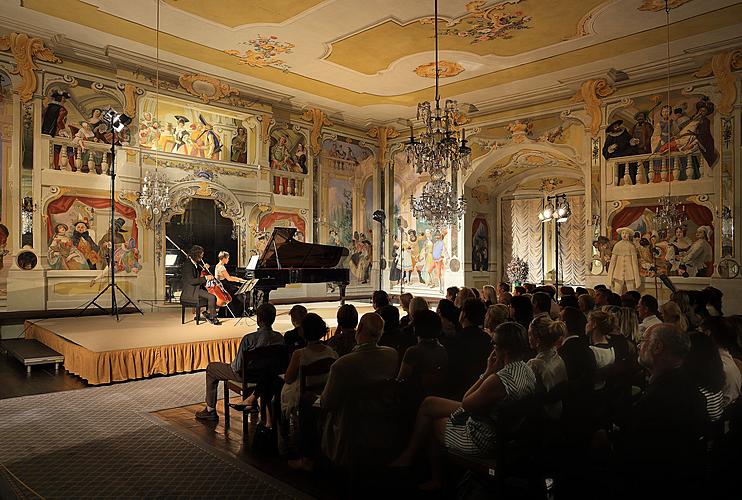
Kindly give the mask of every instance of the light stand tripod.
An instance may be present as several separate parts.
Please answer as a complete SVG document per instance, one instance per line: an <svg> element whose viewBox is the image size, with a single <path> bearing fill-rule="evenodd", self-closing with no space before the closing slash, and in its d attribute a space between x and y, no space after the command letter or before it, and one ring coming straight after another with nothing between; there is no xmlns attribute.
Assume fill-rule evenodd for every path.
<svg viewBox="0 0 742 500"><path fill-rule="evenodd" d="M107 286L80 311L79 315L82 315L90 306L95 306L99 309L105 312L109 312L96 301L101 297L110 289L111 293L111 300L110 315L115 317L119 321L119 311L124 309L131 304L135 310L141 314L143 313L127 294L116 284L115 277L115 261L114 257L116 244L116 234L117 236L115 221L115 182L116 172L115 168L116 164L115 157L115 133L120 131L131 122L131 118L124 114L117 114L113 109L109 108L103 116L106 124L109 128L111 135L111 160L109 164L109 174L111 179L110 192L110 237L108 255L108 265L110 276L110 280ZM117 289L126 300L123 306L119 307L116 296Z"/></svg>
<svg viewBox="0 0 742 500"><path fill-rule="evenodd" d="M382 210L375 210L372 215L373 220L381 224L381 229L380 234L381 238L380 243L379 268L379 285L378 290L382 290L383 282L383 276L382 261L384 257L384 240L386 235L385 226L386 213Z"/></svg>

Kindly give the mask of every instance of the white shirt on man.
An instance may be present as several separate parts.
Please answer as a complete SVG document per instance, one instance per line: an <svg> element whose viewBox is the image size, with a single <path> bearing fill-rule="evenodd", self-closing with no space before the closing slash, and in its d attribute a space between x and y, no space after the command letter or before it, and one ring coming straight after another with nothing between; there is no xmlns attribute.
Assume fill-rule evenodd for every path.
<svg viewBox="0 0 742 500"><path fill-rule="evenodd" d="M654 325L662 323L662 321L655 315L651 315L646 317L640 322L639 326L639 330L640 342L643 341L646 330L650 327Z"/></svg>

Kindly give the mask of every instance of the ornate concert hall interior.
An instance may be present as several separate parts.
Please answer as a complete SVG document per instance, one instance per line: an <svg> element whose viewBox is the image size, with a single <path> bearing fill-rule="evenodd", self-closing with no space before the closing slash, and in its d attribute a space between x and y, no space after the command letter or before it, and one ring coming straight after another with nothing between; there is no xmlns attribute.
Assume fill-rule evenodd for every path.
<svg viewBox="0 0 742 500"><path fill-rule="evenodd" d="M742 238L742 1L719 0L0 0L0 498L121 497L378 498L638 498L652 490L669 499L692 494L725 499L742 462Z"/></svg>

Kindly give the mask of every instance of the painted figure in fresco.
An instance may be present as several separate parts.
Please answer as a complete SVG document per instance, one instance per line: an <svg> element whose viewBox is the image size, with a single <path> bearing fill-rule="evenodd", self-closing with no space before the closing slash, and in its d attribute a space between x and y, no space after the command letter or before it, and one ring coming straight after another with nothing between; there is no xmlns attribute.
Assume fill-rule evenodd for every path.
<svg viewBox="0 0 742 500"><path fill-rule="evenodd" d="M401 244L399 238L395 233L392 245L392 263L389 276L389 279L393 287L403 280L403 274L401 270L400 258L400 254Z"/></svg>
<svg viewBox="0 0 742 500"><path fill-rule="evenodd" d="M409 229L407 233L410 244L410 252L412 263L412 268L416 271L419 281L419 283L424 284L425 282L422 275L422 268L418 265L420 260L420 249L417 242L418 238L417 235L417 231L414 229ZM411 282L411 272L408 280Z"/></svg>
<svg viewBox="0 0 742 500"><path fill-rule="evenodd" d="M677 140L674 144L667 145L671 150L688 151L699 150L709 166L713 166L716 162L718 158L718 152L715 148L714 141L711 131L711 123L708 117L714 113L715 108L713 103L705 96L696 103L696 113L683 129L679 132Z"/></svg>
<svg viewBox="0 0 742 500"><path fill-rule="evenodd" d="M696 231L695 239L686 253L680 260L685 266L688 276L693 277L704 277L708 275L708 271L707 264L713 260L713 253L712 248L709 242L712 230L709 226L700 226Z"/></svg>
<svg viewBox="0 0 742 500"><path fill-rule="evenodd" d="M114 260L116 264L116 272L138 272L142 267L139 261L139 254L135 239L131 236L128 241L128 242L120 244L117 247L114 254Z"/></svg>
<svg viewBox="0 0 742 500"><path fill-rule="evenodd" d="M301 172L306 174L308 172L306 164L307 160L306 153L303 146L300 142L296 147L295 154L296 163L299 167Z"/></svg>
<svg viewBox="0 0 742 500"><path fill-rule="evenodd" d="M9 235L9 230L4 224L0 223L0 269L4 268L4 258L9 252L7 249L7 242Z"/></svg>
<svg viewBox="0 0 742 500"><path fill-rule="evenodd" d="M678 107L673 110L673 118L679 130L681 130L689 123L691 119L686 113L684 107Z"/></svg>
<svg viewBox="0 0 742 500"><path fill-rule="evenodd" d="M675 228L673 237L668 240L669 247L672 247L672 255L679 255L687 251L691 245L691 241L686 237L686 227L678 227Z"/></svg>
<svg viewBox="0 0 742 500"><path fill-rule="evenodd" d="M90 116L87 121L91 129L100 142L106 142L106 134L108 127L102 118L102 110L99 108L93 108Z"/></svg>
<svg viewBox="0 0 742 500"><path fill-rule="evenodd" d="M432 266L429 273L431 277L428 286L432 288L437 284L440 292L444 292L443 272L448 256L444 240L446 232L436 231L434 237L434 241L432 251Z"/></svg>
<svg viewBox="0 0 742 500"><path fill-rule="evenodd" d="M431 229L425 229L424 235L425 237L421 244L420 256L420 260L418 263L418 269L425 272L426 281L432 288L432 278L431 271L433 267L433 238Z"/></svg>
<svg viewBox="0 0 742 500"><path fill-rule="evenodd" d="M114 224L114 246L116 247L127 242L123 234L128 231L124 230L125 220L119 217L115 219ZM100 248L101 256L103 262L109 262L110 251L111 231L109 227L107 232L100 239L97 246Z"/></svg>
<svg viewBox="0 0 742 500"><path fill-rule="evenodd" d="M401 253L401 260L402 280L405 284L410 282L413 268L413 259L412 250L413 244L409 240L408 233L402 232Z"/></svg>
<svg viewBox="0 0 742 500"><path fill-rule="evenodd" d="M159 123L152 124L155 132L155 141L152 145L152 148L162 151L172 151L175 145L174 126L168 122L165 126L164 130L159 131Z"/></svg>
<svg viewBox="0 0 742 500"><path fill-rule="evenodd" d="M180 115L176 115L177 125L173 135L174 135L174 143L172 152L181 154L190 155L191 151L189 144L193 143L190 134L190 132L186 125L189 121L188 118Z"/></svg>
<svg viewBox="0 0 742 500"><path fill-rule="evenodd" d="M271 149L271 168L284 171L293 171L295 170L287 143L287 139L285 136L281 136L276 143Z"/></svg>
<svg viewBox="0 0 742 500"><path fill-rule="evenodd" d="M622 227L617 230L620 240L613 246L611 260L608 272L608 279L609 287L618 294L622 293L626 290L638 290L641 286L641 279L638 262L638 256L636 248L630 240L633 233L632 228Z"/></svg>
<svg viewBox="0 0 742 500"><path fill-rule="evenodd" d="M351 271L361 284L368 283L370 276L370 268L372 260L372 246L370 241L366 238L365 234L355 231L352 242L352 253L350 256L349 266Z"/></svg>
<svg viewBox="0 0 742 500"><path fill-rule="evenodd" d="M663 147L669 143L673 137L677 136L678 131L678 127L672 115L672 109L670 105L666 105L661 107L659 116L655 123L651 141L651 150L655 153L659 153Z"/></svg>
<svg viewBox="0 0 742 500"><path fill-rule="evenodd" d="M222 149L222 145L218 136L213 129L213 125L206 121L200 113L199 118L204 128L194 142L200 144L199 149L203 156L203 157L214 160L219 159L219 154Z"/></svg>
<svg viewBox="0 0 742 500"><path fill-rule="evenodd" d="M75 224L72 239L73 246L83 255L87 263L89 269L96 270L100 260L100 248L93 240L89 233L89 224L87 219L80 219Z"/></svg>
<svg viewBox="0 0 742 500"><path fill-rule="evenodd" d="M55 225L55 233L48 249L48 257L50 269L57 270L84 270L89 269L87 262L84 256L74 245L71 238L67 234L69 228L65 223L60 223Z"/></svg>
<svg viewBox="0 0 742 500"><path fill-rule="evenodd" d="M619 119L610 124L606 131L605 145L602 152L605 159L628 156L637 154L636 144L638 144L637 140L632 136L623 124L623 120ZM635 182L638 167L638 163L629 163L629 175L632 181ZM618 181L623 180L625 173L625 164L618 164Z"/></svg>
<svg viewBox="0 0 742 500"><path fill-rule="evenodd" d="M636 123L632 129L632 134L631 145L634 146L635 150L634 154L649 154L652 150L652 144L653 126L648 120L648 112L642 111L635 114L634 118Z"/></svg>
<svg viewBox="0 0 742 500"><path fill-rule="evenodd" d="M472 271L488 271L488 238L486 225L482 222L478 226L476 231L472 238Z"/></svg>
<svg viewBox="0 0 742 500"><path fill-rule="evenodd" d="M70 94L65 91L54 90L51 95L52 102L49 103L44 111L42 123L42 133L57 137L59 130L66 129L66 118L68 113L64 103L70 98Z"/></svg>
<svg viewBox="0 0 742 500"><path fill-rule="evenodd" d="M246 129L243 127L237 127L237 134L231 139L231 151L230 158L232 162L245 163L247 162L247 138Z"/></svg>

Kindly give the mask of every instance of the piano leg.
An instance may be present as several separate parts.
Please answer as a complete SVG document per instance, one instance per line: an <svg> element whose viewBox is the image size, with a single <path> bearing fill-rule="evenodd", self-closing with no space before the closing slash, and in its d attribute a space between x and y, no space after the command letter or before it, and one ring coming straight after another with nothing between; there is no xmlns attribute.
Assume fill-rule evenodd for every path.
<svg viewBox="0 0 742 500"><path fill-rule="evenodd" d="M344 305L345 303L346 289L347 283L341 283L339 284L340 296L340 301L341 305Z"/></svg>

